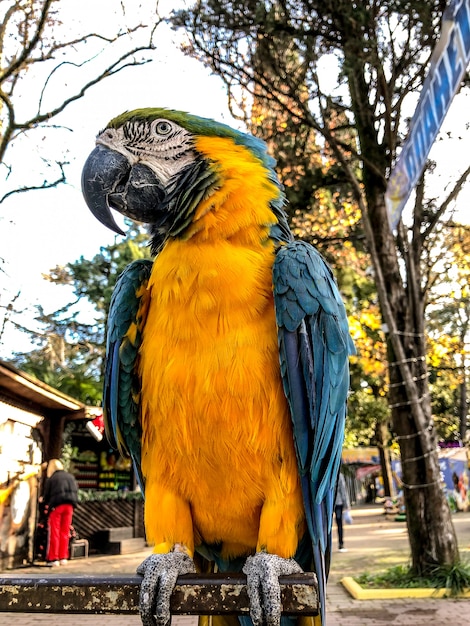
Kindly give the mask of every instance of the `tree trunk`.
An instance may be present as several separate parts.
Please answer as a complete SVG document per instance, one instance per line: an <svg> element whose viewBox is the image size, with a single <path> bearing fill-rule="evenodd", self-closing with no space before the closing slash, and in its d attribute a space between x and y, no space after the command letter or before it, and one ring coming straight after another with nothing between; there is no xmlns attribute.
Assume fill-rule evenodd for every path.
<svg viewBox="0 0 470 626"><path fill-rule="evenodd" d="M436 565L452 564L459 560L457 540L452 522L449 507L441 483L436 440L432 424L431 406L427 382L427 368L425 356L424 317L419 285L419 270L411 254L405 255L407 266L407 280L405 286L401 280L394 238L389 226L383 195L379 193L373 198L369 196L367 210L364 206L364 225L374 265L382 314L388 328L389 373L390 379L390 406L392 411L393 427L400 445L404 495L413 569L417 574L423 574Z"/></svg>
<svg viewBox="0 0 470 626"><path fill-rule="evenodd" d="M412 559L412 566L417 574L424 574L437 565L451 564L457 562L459 558L457 541L447 501L442 487L434 432L431 426L422 433L412 433L401 436L399 440L402 462L402 471L406 511L406 516ZM403 428L408 428L410 419L408 411L395 411L394 422L397 432L403 432Z"/></svg>
<svg viewBox="0 0 470 626"><path fill-rule="evenodd" d="M383 422L376 422L376 440L379 451L380 461L382 472L384 491L384 495L387 497L394 497L395 495L393 481L390 453L388 446L389 433L387 424Z"/></svg>
<svg viewBox="0 0 470 626"><path fill-rule="evenodd" d="M382 317L387 327L387 337L389 377L389 398L393 427L400 446L404 496L413 570L418 574L428 571L431 566L453 564L459 560L457 540L447 501L441 485L436 442L432 424L431 406L427 380L426 347L424 331L424 295L421 289L420 256L422 247L421 222L416 218L413 226L411 247L405 231L399 231L396 239L391 230L385 204L386 179L384 174L390 164L374 130L374 114L369 99L368 86L365 79L367 72L358 47L362 42L360 36L345 46L345 65L348 69L348 82L361 152L365 157L363 171L363 192L356 189L357 200L361 209L364 231L373 266Z"/></svg>

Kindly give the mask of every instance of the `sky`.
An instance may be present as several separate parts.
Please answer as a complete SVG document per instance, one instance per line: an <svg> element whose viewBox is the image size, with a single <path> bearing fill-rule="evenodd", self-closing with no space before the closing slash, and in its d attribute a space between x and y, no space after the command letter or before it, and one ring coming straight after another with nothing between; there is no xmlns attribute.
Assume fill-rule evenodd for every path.
<svg viewBox="0 0 470 626"><path fill-rule="evenodd" d="M26 308L25 314L16 320L31 327L36 304L41 304L47 313L57 309L73 299L72 289L53 285L41 277L53 267L77 260L82 255L89 259L98 253L100 248L113 242L115 235L99 223L88 210L81 193L81 170L88 155L94 147L95 137L110 119L126 110L150 106L180 109L236 125L228 110L226 94L220 79L214 76L200 63L184 55L178 47L182 37L163 24L157 28L156 49L150 56L152 62L137 68L126 69L91 89L84 98L71 105L51 123L62 128L37 129L18 141L7 154L6 160L12 167L12 173L6 182L0 170L0 195L17 185L42 183L47 174L50 181L57 178L58 170L46 165L43 160L67 159L71 162L65 169L67 182L55 188L12 195L0 205L0 256L5 262L0 268L0 305L6 306L17 293L22 292L14 304L17 309ZM147 17L142 5L151 8L152 2L126 1L133 9L123 17L121 0L61 0L62 18L71 37L80 32L113 32L116 25L137 24L141 9L143 18ZM69 65L61 67L50 79L43 97L44 108L54 107L110 58L110 50L105 50L93 67L77 68ZM18 106L17 119L24 119L36 104L50 69L41 69L35 77L28 74ZM13 351L27 350L30 344L26 336L9 324L6 328L0 348L0 358L8 358ZM160 2L161 15L183 2ZM133 38L133 46L145 39L149 34L139 32ZM73 52L65 60L76 62L84 56L79 53L75 59Z"/></svg>
<svg viewBox="0 0 470 626"><path fill-rule="evenodd" d="M6 158L13 171L6 182L0 169L0 198L7 189L23 184L40 184L46 176L52 181L58 174L48 163L63 159L71 162L65 169L67 182L53 189L11 195L0 207L0 257L5 260L0 266L0 306L5 306L20 292L14 307L26 311L17 321L31 328L36 305L42 305L47 314L74 300L71 288L57 287L41 277L53 267L77 260L81 256L92 258L100 248L113 242L115 235L96 220L86 206L81 193L81 169L94 145L95 137L111 118L127 110L149 106L160 106L184 110L240 127L240 122L233 120L228 109L226 92L221 80L213 75L199 62L184 55L179 48L182 35L161 24L156 30L156 50L149 56L151 62L138 68L129 68L95 86L81 99L72 104L45 129L34 130L14 143ZM96 59L82 67L74 66L85 58L78 46L53 63L64 62L46 83L51 67L42 66L29 71L17 103L17 119L25 119L34 111L42 91L43 110L52 108L72 93L109 61L114 52L109 46L96 45L90 38L86 50L87 55L97 54ZM117 27L125 28L138 23L140 18L152 22L154 5L151 1L125 0L60 0L61 31L71 38L85 32L115 33ZM438 141L429 156L439 157L440 167L433 178L436 193L440 193L454 176L466 166L462 142L454 141L450 150ZM470 104L467 96L455 100L446 118L444 132L457 124L460 134L468 131ZM14 351L26 351L31 346L27 336L8 324L0 345L0 358L9 358ZM183 0L160 0L160 15L183 4ZM148 38L148 32L138 31L130 36L134 46ZM470 188L467 184L466 201L461 201L463 217L467 214ZM334 72L327 68L324 76L334 78Z"/></svg>

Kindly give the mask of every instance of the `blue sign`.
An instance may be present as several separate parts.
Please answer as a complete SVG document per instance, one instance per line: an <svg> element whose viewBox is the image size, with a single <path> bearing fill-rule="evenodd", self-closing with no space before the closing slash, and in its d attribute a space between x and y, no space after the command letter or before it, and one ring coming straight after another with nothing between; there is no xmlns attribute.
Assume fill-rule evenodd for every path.
<svg viewBox="0 0 470 626"><path fill-rule="evenodd" d="M465 72L470 60L470 0L451 0L443 15L441 36L432 55L429 72L424 83L418 104L410 125L409 134L389 179L385 199L390 222L392 229L397 227L404 207L423 170L427 157Z"/></svg>

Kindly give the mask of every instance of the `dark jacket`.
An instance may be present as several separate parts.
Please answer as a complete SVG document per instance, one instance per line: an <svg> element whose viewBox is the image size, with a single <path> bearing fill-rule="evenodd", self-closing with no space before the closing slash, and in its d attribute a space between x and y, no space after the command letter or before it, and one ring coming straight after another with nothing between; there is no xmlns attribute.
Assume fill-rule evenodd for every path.
<svg viewBox="0 0 470 626"><path fill-rule="evenodd" d="M56 470L51 477L46 480L44 495L44 502L48 505L50 510L53 509L61 504L70 504L75 507L78 502L78 488L74 477L69 473L63 470Z"/></svg>

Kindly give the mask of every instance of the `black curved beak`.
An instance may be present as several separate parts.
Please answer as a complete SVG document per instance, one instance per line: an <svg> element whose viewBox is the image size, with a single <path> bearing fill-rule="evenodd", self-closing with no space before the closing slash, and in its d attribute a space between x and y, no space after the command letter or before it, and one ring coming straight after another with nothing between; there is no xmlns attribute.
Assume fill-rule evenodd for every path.
<svg viewBox="0 0 470 626"><path fill-rule="evenodd" d="M115 193L119 185L125 184L131 172L131 166L125 156L102 145L98 145L92 152L85 163L82 173L82 192L89 208L95 217L104 225L119 234L126 235L117 224L112 215L108 201L111 194Z"/></svg>

